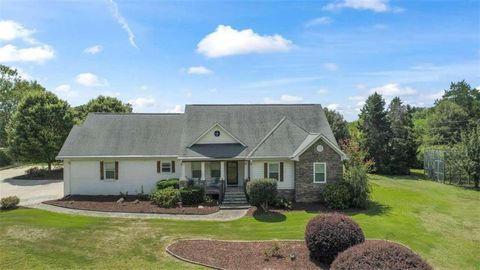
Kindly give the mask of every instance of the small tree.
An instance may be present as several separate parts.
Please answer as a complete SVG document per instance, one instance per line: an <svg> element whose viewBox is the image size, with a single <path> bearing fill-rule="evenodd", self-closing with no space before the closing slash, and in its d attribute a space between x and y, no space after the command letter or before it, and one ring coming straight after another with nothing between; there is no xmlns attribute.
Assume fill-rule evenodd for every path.
<svg viewBox="0 0 480 270"><path fill-rule="evenodd" d="M268 210L268 204L273 202L275 200L277 193L277 181L274 179L256 179L247 183L247 187L246 188L249 199L251 204L258 207L262 207L263 210Z"/></svg>
<svg viewBox="0 0 480 270"><path fill-rule="evenodd" d="M466 132L461 135L462 140L461 141L464 146L468 160L471 170L471 174L473 178L474 182L475 188L479 189L480 175L480 126L478 126L470 132Z"/></svg>
<svg viewBox="0 0 480 270"><path fill-rule="evenodd" d="M358 208L367 208L371 191L368 179L368 174L374 163L373 161L366 159L367 154L365 150L361 148L357 141L352 140L342 142L342 147L348 158L344 163L345 167L344 180L348 187L350 192L350 206Z"/></svg>
<svg viewBox="0 0 480 270"><path fill-rule="evenodd" d="M8 131L8 138L9 150L14 157L22 161L37 162L44 162L48 164L48 169L51 170L51 165L59 151L73 125L73 120L69 110L69 105L65 101L58 99L52 92L33 92L26 95L19 104L9 124Z"/></svg>

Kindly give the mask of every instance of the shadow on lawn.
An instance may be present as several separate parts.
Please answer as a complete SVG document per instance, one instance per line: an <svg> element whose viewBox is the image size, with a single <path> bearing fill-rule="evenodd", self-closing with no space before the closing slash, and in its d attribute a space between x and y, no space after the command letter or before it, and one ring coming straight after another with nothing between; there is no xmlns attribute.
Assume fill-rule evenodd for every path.
<svg viewBox="0 0 480 270"><path fill-rule="evenodd" d="M282 222L286 220L286 216L280 212L270 211L264 212L266 211L256 209L253 213L253 216L257 221L271 223Z"/></svg>
<svg viewBox="0 0 480 270"><path fill-rule="evenodd" d="M344 212L349 215L365 214L369 216L376 216L387 215L391 210L391 206L372 201L370 204L369 208L365 209L349 209Z"/></svg>

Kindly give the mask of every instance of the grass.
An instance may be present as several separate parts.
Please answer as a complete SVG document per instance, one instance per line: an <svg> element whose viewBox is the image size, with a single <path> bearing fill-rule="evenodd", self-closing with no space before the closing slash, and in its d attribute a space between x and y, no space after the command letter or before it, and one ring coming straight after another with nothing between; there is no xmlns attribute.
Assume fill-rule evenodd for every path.
<svg viewBox="0 0 480 270"><path fill-rule="evenodd" d="M208 238L254 240L283 239L302 239L306 222L315 214L302 211L286 213L284 217L275 216L258 219L246 217L236 221L226 222L118 219L67 215L31 209L16 209L18 210L0 212L0 269L70 268L111 268L158 269L199 268L176 260L164 252L164 247L176 239L185 238ZM480 197L479 192L423 180L416 174L406 177L372 176L373 198L375 205L366 211L348 212L361 226L368 238L388 239L400 242L409 246L438 269L479 269L480 263L479 249L480 243L480 212L478 208Z"/></svg>

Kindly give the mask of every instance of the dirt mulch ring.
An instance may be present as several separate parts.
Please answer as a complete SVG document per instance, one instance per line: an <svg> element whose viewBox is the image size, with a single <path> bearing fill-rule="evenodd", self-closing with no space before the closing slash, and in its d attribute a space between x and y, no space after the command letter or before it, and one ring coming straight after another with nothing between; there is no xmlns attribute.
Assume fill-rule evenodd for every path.
<svg viewBox="0 0 480 270"><path fill-rule="evenodd" d="M172 244L167 247L167 252L177 258L184 261L217 269L284 269L329 269L328 265L321 264L311 260L309 256L309 252L304 241L300 240L290 241L263 241L253 242L231 241L205 240L181 240ZM264 253L273 247L276 242L279 248L278 256L272 256L267 258ZM292 260L290 256L292 253L296 257Z"/></svg>
<svg viewBox="0 0 480 270"><path fill-rule="evenodd" d="M74 209L97 211L110 212L146 213L165 214L182 214L186 215L190 214L201 215L205 215L214 213L220 210L218 206L204 204L202 209L197 206L189 206L169 208L162 208L154 204L150 201L136 201L136 196L128 196L125 201L121 203L116 203L120 196L96 196L74 195L61 199L48 201L44 202L45 204L67 208Z"/></svg>

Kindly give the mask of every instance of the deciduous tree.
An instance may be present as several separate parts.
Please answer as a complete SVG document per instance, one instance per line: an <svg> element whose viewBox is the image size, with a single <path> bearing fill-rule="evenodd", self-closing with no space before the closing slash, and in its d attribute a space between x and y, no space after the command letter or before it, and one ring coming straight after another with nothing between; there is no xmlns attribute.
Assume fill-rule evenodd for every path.
<svg viewBox="0 0 480 270"><path fill-rule="evenodd" d="M334 110L329 110L328 108L324 108L324 112L336 139L339 142L345 140L349 138L349 132L347 126L348 122L343 118L342 114Z"/></svg>
<svg viewBox="0 0 480 270"><path fill-rule="evenodd" d="M73 108L76 123L82 123L90 112L123 112L127 113L132 112L132 106L128 103L124 103L120 100L114 97L104 96L101 95L96 98L91 100L87 103L83 105Z"/></svg>

